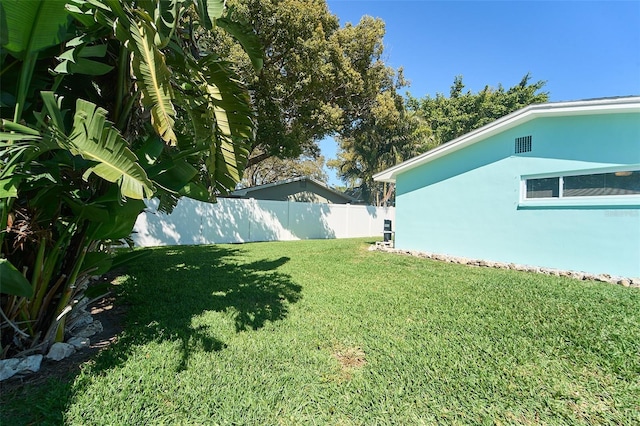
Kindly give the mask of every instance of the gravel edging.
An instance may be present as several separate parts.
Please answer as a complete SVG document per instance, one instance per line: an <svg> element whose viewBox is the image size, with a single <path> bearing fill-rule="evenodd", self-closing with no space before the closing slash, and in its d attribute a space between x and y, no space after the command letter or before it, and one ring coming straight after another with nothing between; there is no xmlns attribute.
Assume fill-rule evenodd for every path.
<svg viewBox="0 0 640 426"><path fill-rule="evenodd" d="M634 277L628 277L614 276L607 274L593 274L584 272L563 270L534 266L474 259L419 251L398 249L390 247L384 244L374 244L369 247L369 251L380 251L440 261L477 267L485 267L523 271L555 276L562 276L580 280L590 280L620 285L624 287L635 288L640 288L640 278Z"/></svg>

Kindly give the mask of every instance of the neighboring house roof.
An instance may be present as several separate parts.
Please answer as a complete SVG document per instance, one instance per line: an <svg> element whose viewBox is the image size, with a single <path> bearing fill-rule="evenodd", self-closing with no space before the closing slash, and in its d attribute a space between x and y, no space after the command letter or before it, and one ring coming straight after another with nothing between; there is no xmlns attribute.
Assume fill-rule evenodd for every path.
<svg viewBox="0 0 640 426"><path fill-rule="evenodd" d="M493 122L450 141L424 153L374 175L374 180L384 182L395 182L398 175L414 168L430 162L436 159L481 141L489 137L517 126L539 117L550 117L632 112L640 112L640 96L606 98L586 100L548 103L531 105L507 115Z"/></svg>
<svg viewBox="0 0 640 426"><path fill-rule="evenodd" d="M356 199L342 192L333 189L324 184L324 183L309 177L298 177L273 183L244 188L233 191L229 197L239 198L274 199L270 196L274 194L272 190L278 187L291 187L290 191L282 191L277 195L282 195L286 193L289 196L303 192L316 194L334 203L356 203ZM301 183L308 183L305 187L291 185L297 182Z"/></svg>

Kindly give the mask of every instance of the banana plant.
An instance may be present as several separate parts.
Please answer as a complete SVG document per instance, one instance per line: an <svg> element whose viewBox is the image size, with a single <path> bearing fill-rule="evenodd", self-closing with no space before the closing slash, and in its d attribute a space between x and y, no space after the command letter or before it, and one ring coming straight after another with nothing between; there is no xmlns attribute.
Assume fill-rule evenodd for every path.
<svg viewBox="0 0 640 426"><path fill-rule="evenodd" d="M101 240L115 240L128 236L138 215L144 206L142 200L144 196L153 194L153 185L135 156L119 133L105 117L105 111L86 101L78 98L72 126L67 130L58 104L52 92L42 92L45 108L38 118L41 130L38 138L33 138L34 128L21 139L13 132L15 143L2 153L13 153L11 160L21 156L18 168L12 168L11 175L22 177L13 208L11 228L22 230L11 234L12 247L8 247L0 271L0 284L6 300L2 310L6 327L16 328L17 323L25 324L27 335L32 337L29 348L23 345L22 349L31 349L40 344L47 346L54 337L61 339L64 328L64 314L72 308L73 301L86 286L89 277L104 272L104 267L109 265L109 253L93 251ZM20 274L10 260L27 270L32 269L32 274ZM8 168L2 168L0 178L7 178ZM92 178L94 174L104 181Z"/></svg>
<svg viewBox="0 0 640 426"><path fill-rule="evenodd" d="M165 210L170 210L181 195L207 201L233 188L240 179L254 131L253 116L249 95L228 64L217 59L215 52L202 52L193 31L209 30L219 23L242 42L257 69L261 65L260 50L254 35L232 20L222 0L144 0L124 2L117 0L42 0L35 2L0 0L1 40L0 139L0 358L22 351L45 351L53 341L64 338L65 318L93 275L103 273L124 259L113 259L104 243L128 237L146 198L159 197ZM196 27L190 20L195 16L199 23Z"/></svg>

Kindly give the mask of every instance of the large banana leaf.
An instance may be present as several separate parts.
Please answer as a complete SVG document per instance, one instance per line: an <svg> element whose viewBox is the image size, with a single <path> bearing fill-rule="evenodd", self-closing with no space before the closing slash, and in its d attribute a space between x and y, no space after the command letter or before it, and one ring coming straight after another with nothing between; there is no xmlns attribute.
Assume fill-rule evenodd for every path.
<svg viewBox="0 0 640 426"><path fill-rule="evenodd" d="M179 82L188 82L189 89L178 97L189 116L192 129L194 146L205 154L207 171L214 185L215 192L224 194L233 189L240 180L248 157L249 144L253 134L253 115L246 89L236 78L228 64L217 59L216 55L210 55L197 61L191 58L185 58L185 64L172 64L175 75L180 68L185 68Z"/></svg>
<svg viewBox="0 0 640 426"><path fill-rule="evenodd" d="M162 200L177 200L178 196L184 196L201 201L211 201L211 197L206 187L199 180L196 166L202 155L198 152L201 150L192 146L186 146L184 151L175 151L163 152L164 144L156 135L152 135L135 151L149 177L157 186L158 191L154 195ZM171 210L171 206L163 205L159 207L161 211ZM163 199L164 190L169 193ZM182 144L186 144L184 138L183 137ZM176 206L172 201L171 205ZM194 161L193 165L190 161Z"/></svg>
<svg viewBox="0 0 640 426"><path fill-rule="evenodd" d="M173 93L171 85L171 73L166 65L164 55L159 51L154 42L155 31L152 26L143 21L131 26L130 31L131 38L133 42L131 46L133 53L132 68L135 75L138 79L137 83L143 94L142 100L145 107L149 108L151 113L151 121L154 128L164 141L173 145L177 145L177 138L174 132L174 118L176 114L172 103Z"/></svg>
<svg viewBox="0 0 640 426"><path fill-rule="evenodd" d="M246 92L240 83L231 77L231 72L225 63L217 60L212 56L204 58L203 64L207 82L207 90L215 117L217 143L211 147L211 151L207 166L215 178L217 185L216 189L222 193L232 190L242 177L242 172L247 164L249 144L253 134L252 112Z"/></svg>
<svg viewBox="0 0 640 426"><path fill-rule="evenodd" d="M90 167L85 174L85 180L92 172L110 182L118 182L122 195L133 199L141 199L153 196L153 185L140 165L136 156L127 146L126 142L115 128L106 119L106 111L89 102L77 99L73 128L69 137L65 142L69 144L69 150L75 155L80 155L85 159L97 162L95 166Z"/></svg>
<svg viewBox="0 0 640 426"><path fill-rule="evenodd" d="M65 9L66 0L40 0L36 1L14 0L1 0L0 5L0 14L2 29L0 33L0 42L5 50L18 59L24 60L31 53L38 52L61 43L66 33L66 28L71 18Z"/></svg>
<svg viewBox="0 0 640 426"><path fill-rule="evenodd" d="M207 29L212 29L214 22L223 15L226 1L224 0L196 0L195 5L198 13L202 21Z"/></svg>
<svg viewBox="0 0 640 426"><path fill-rule="evenodd" d="M217 25L222 28L234 37L241 45L249 57L255 71L258 72L262 69L263 63L263 48L258 38L254 32L251 26L243 22L239 22L231 19L227 16L216 21Z"/></svg>
<svg viewBox="0 0 640 426"><path fill-rule="evenodd" d="M144 209L145 205L143 201L135 199L130 199L122 200L116 187L110 187L105 194L95 199L90 204L84 203L83 207L78 205L73 206L73 200L66 200L75 212L82 215L91 215L88 233L92 239L97 240L109 239L114 240L127 237L131 234L133 227L138 216Z"/></svg>
<svg viewBox="0 0 640 426"><path fill-rule="evenodd" d="M18 122L22 116L30 86L38 53L47 48L60 44L64 40L71 17L65 9L65 0L43 0L35 1L3 0L0 4L0 42L2 49L23 62L21 66L17 86L13 92L16 99L14 115L14 121Z"/></svg>
<svg viewBox="0 0 640 426"><path fill-rule="evenodd" d="M149 170L148 171L149 174L157 184L162 186L164 188L175 192L179 191L193 179L198 173L197 169L190 164L185 158L179 158L175 159L168 159L163 161Z"/></svg>
<svg viewBox="0 0 640 426"><path fill-rule="evenodd" d="M149 0L136 3L113 0L69 0L73 2L69 7L70 12L78 19L84 19L91 14L97 23L112 30L114 35L130 52L132 69L138 90L142 92L142 104L151 112L151 123L158 135L168 144L177 145L177 137L174 130L174 123L176 112L172 102L171 72L166 65L164 56L159 48L166 45L177 28L180 11L185 10L182 0Z"/></svg>

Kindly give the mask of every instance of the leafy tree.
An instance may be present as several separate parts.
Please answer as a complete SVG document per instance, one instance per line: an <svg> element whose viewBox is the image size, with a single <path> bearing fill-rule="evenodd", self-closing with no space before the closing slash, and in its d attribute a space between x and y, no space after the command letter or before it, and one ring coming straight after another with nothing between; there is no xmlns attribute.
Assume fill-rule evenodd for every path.
<svg viewBox="0 0 640 426"><path fill-rule="evenodd" d="M488 86L474 95L471 91L463 92L464 86L462 76L456 76L448 98L439 93L434 97L427 96L421 99L409 98L407 102L408 108L418 112L429 123L436 146L445 143L519 109L531 104L548 102L548 92L541 92L546 83L545 81L530 83L531 78L530 74L526 74L518 84L506 90L500 83L496 90Z"/></svg>
<svg viewBox="0 0 640 426"><path fill-rule="evenodd" d="M243 187L248 187L262 185L299 177L309 177L326 184L328 180L328 176L324 170L325 161L323 156L311 157L302 157L295 159L281 159L277 157L270 157L246 169L241 183Z"/></svg>
<svg viewBox="0 0 640 426"><path fill-rule="evenodd" d="M381 206L393 203L394 186L373 181L373 175L378 172L426 150L425 146L431 141L430 130L420 116L414 112L401 110L396 114L389 115L382 102L374 108L371 116L367 119L360 121L350 137L343 137L339 139L339 146L338 159L328 161L329 166L336 169L340 178L346 182L352 195L370 204Z"/></svg>
<svg viewBox="0 0 640 426"><path fill-rule="evenodd" d="M461 77L456 77L450 91L450 98L438 93L435 98L427 96L421 100L409 96L404 106L400 105L401 99L392 91L388 91L387 99L379 98L368 119L356 121L351 134L340 139L340 150L337 161L330 161L329 165L337 169L340 176L353 187L358 187L361 198L370 203L379 205L392 202L394 186L373 182L373 175L387 168L434 148L439 145L489 123L501 117L532 103L539 103L548 101L548 93L539 91L546 85L544 81L530 83L530 75L526 74L519 83L506 91L501 84L496 90L486 86L480 93L463 92L464 85ZM387 108L393 96L395 96L396 108Z"/></svg>
<svg viewBox="0 0 640 426"><path fill-rule="evenodd" d="M145 208L142 199L157 195L168 211L181 195L208 201L233 188L240 179L254 130L248 94L228 64L197 46L191 33L210 29L217 18L255 54L258 44L242 27L224 15L224 0L153 0L122 2L115 0L44 0L33 2L2 0L0 10L3 24L0 40L2 120L0 130L0 269L1 356L24 352L46 351L52 342L64 338L65 320L93 274L99 275L121 262L106 250L110 242L127 238L139 213ZM259 56L253 62L259 67Z"/></svg>
<svg viewBox="0 0 640 426"><path fill-rule="evenodd" d="M257 113L257 132L248 163L251 167L270 157L295 159L302 155L306 158L318 155L317 141L328 135L350 136L356 130L356 123L365 118L381 93L393 86L396 72L382 62L384 26L382 20L365 17L356 25L348 24L341 28L337 17L330 13L324 0L230 0L229 5L234 9L233 16L250 23L265 49L264 66L258 75L252 73L249 60L240 47L227 36L217 34L201 42L216 45L225 57L239 66L239 72L249 83L249 88Z"/></svg>

